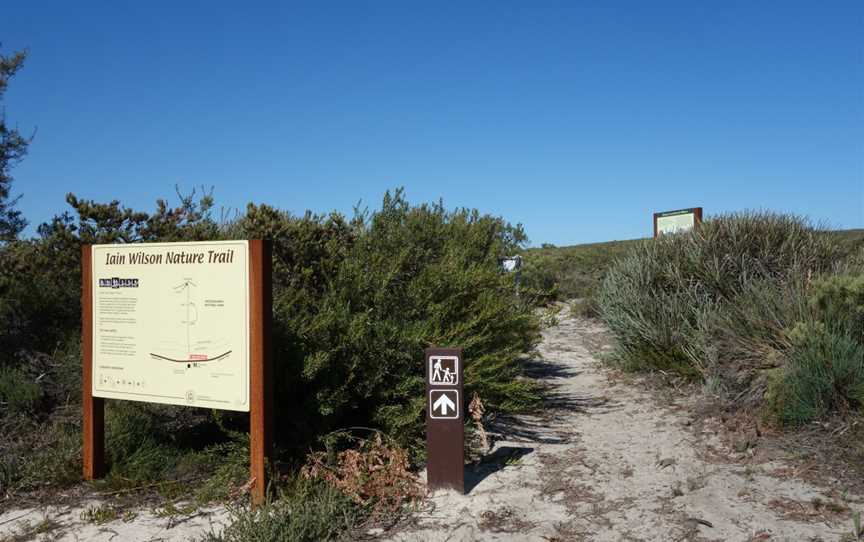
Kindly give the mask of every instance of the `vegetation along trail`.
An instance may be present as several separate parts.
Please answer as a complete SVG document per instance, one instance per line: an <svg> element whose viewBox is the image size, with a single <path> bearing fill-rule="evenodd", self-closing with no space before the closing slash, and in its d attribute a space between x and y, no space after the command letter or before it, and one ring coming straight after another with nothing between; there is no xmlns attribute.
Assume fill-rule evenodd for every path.
<svg viewBox="0 0 864 542"><path fill-rule="evenodd" d="M444 492L434 493L425 507L394 531L381 536L400 541L443 540L725 540L733 541L788 540L840 540L851 528L851 511L863 508L860 496L840 495L829 479L820 488L795 477L795 466L779 460L758 459L752 449L725 438L719 422L712 416L693 417L697 407L693 394L665 393L642 377L624 376L598 363L598 354L609 348L607 335L601 323L572 316L564 309L557 324L545 330L543 340L528 366L531 374L549 387L544 414L495 421L493 452L466 471L466 496Z"/></svg>

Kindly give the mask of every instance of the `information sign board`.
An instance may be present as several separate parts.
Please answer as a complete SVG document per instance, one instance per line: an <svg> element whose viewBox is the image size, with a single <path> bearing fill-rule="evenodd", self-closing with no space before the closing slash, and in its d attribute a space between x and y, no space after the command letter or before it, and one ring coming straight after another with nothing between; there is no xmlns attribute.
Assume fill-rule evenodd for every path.
<svg viewBox="0 0 864 542"><path fill-rule="evenodd" d="M663 212L654 214L654 237L663 234L670 234L678 232L688 231L695 228L701 223L702 217L702 207L685 209Z"/></svg>
<svg viewBox="0 0 864 542"><path fill-rule="evenodd" d="M211 242L92 245L92 364L92 395L97 397L205 407L249 412L249 288L248 241L215 241Z"/></svg>
<svg viewBox="0 0 864 542"><path fill-rule="evenodd" d="M82 461L84 479L91 480L105 475L105 398L187 405L249 412L250 492L254 506L265 503L272 460L273 422L273 378L271 334L272 314L272 242L267 240L101 245L81 246L82 420Z"/></svg>

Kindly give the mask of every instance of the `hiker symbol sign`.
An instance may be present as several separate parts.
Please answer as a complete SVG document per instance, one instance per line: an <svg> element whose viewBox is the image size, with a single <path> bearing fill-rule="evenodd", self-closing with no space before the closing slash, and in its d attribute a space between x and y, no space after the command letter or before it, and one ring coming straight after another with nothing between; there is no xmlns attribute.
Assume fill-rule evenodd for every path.
<svg viewBox="0 0 864 542"><path fill-rule="evenodd" d="M426 348L424 361L426 374L427 482L429 490L449 488L464 494L464 410L462 348Z"/></svg>
<svg viewBox="0 0 864 542"><path fill-rule="evenodd" d="M455 386L459 384L458 380L459 370L459 360L458 356L429 356L429 384L436 385L451 385Z"/></svg>

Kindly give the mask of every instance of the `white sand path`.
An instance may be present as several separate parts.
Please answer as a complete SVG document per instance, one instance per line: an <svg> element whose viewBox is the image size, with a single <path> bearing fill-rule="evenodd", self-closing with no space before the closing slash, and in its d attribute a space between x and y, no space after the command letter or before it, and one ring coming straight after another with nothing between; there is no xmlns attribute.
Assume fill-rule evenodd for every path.
<svg viewBox="0 0 864 542"><path fill-rule="evenodd" d="M532 541L575 540L598 541L641 540L800 541L815 540L836 541L852 529L849 511L816 513L810 503L832 501L827 489L767 474L784 465L777 463L743 464L747 456L726 448L724 456L741 456L739 461L709 461L706 457L707 444L723 452L724 446L714 434L692 428L692 399L682 398L674 405L633 378L621 383L609 378L609 370L598 363L589 345L603 345L604 329L596 322L570 317L563 311L560 323L547 330L529 369L551 389L543 416L522 416L498 426L500 434L491 456L466 472L468 495L440 492L431 496L425 507L393 531L380 536L395 541L462 541L483 540ZM861 498L847 495L845 503L853 509L864 510Z"/></svg>
<svg viewBox="0 0 864 542"><path fill-rule="evenodd" d="M550 388L543 414L496 421L494 450L478 465L467 468L468 495L433 494L420 510L390 532L373 531L371 537L405 542L494 540L509 541L678 541L701 540L740 541L839 541L851 528L850 513L816 512L810 503L836 501L836 494L795 479L775 477L768 474L785 465L779 463L745 464L746 455L729 450L709 431L697 431L691 424L694 399L682 398L671 401L639 385L640 379L615 380L591 352L605 341L601 324L563 315L559 324L547 330L527 371ZM33 540L110 542L181 541L218 531L229 515L223 507L201 510L190 516L166 516L144 508L100 525L81 518L87 507L110 504L105 501L63 506L10 509L0 515L0 540ZM739 461L709 461L708 446L728 457L739 455ZM846 494L845 506L864 511L864 499ZM37 527L47 519L50 523L45 533L36 534Z"/></svg>

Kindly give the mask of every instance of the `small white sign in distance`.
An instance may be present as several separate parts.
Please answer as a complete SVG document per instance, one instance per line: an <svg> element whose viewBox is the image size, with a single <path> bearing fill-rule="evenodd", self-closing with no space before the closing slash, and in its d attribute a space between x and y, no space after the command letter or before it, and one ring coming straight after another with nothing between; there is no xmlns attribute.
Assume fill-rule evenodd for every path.
<svg viewBox="0 0 864 542"><path fill-rule="evenodd" d="M510 257L502 259L502 266L505 272L512 272L517 270L521 265L521 258L517 256L518 257Z"/></svg>
<svg viewBox="0 0 864 542"><path fill-rule="evenodd" d="M459 360L458 356L429 356L429 383L433 385L451 385L455 386L459 384L458 380L459 370Z"/></svg>
<svg viewBox="0 0 864 542"><path fill-rule="evenodd" d="M430 418L435 419L459 419L459 407L460 403L458 390L440 389L438 390L430 390L429 395L429 406Z"/></svg>

